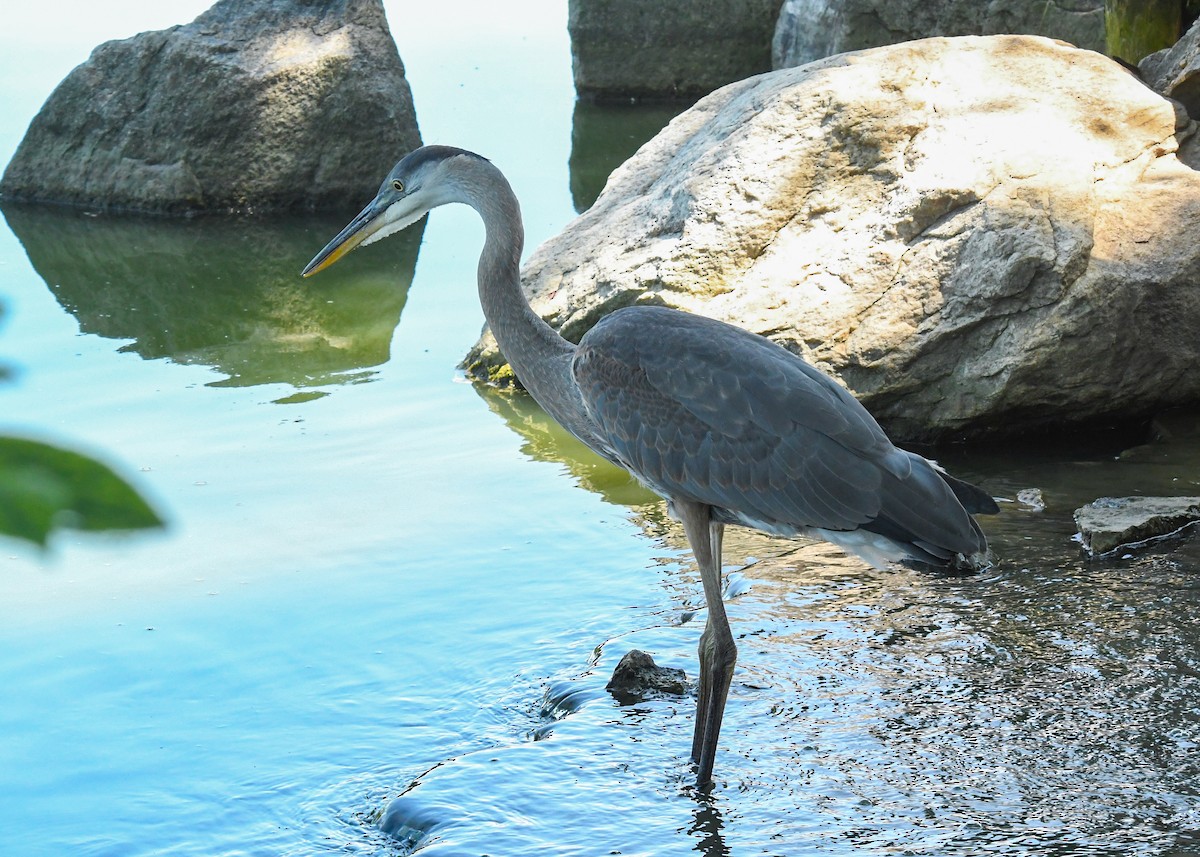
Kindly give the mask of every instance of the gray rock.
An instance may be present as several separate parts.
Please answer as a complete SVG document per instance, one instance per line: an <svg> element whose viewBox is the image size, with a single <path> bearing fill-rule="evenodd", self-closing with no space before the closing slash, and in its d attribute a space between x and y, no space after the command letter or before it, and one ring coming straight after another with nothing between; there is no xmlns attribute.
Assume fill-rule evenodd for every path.
<svg viewBox="0 0 1200 857"><path fill-rule="evenodd" d="M8 199L46 201L99 208L174 213L276 209L350 209L372 195L398 154L420 144L409 88L379 0L221 0L192 23L101 45L57 87L34 120L0 182L0 192Z"/></svg>
<svg viewBox="0 0 1200 857"><path fill-rule="evenodd" d="M1180 41L1170 48L1147 56L1139 64L1139 70L1147 83L1160 93L1181 102L1192 118L1200 118L1200 20L1196 21Z"/></svg>
<svg viewBox="0 0 1200 857"><path fill-rule="evenodd" d="M613 695L619 705L631 705L659 695L684 695L687 690L686 676L683 670L658 666L649 654L636 649L630 651L620 660L606 689Z"/></svg>
<svg viewBox="0 0 1200 857"><path fill-rule="evenodd" d="M1200 222L1200 175L1176 159L1179 138L1193 134L1196 126L1119 65L1102 56L1037 36L934 38L855 53L763 75L724 87L682 114L613 174L595 205L531 254L522 275L537 312L575 341L605 313L629 304L664 304L726 320L769 337L843 379L895 436L909 441L1004 435L1101 420L1145 418L1170 405L1200 401L1200 294L1200 242L1179 225ZM466 360L476 376L503 375L492 338L484 336Z"/></svg>
<svg viewBox="0 0 1200 857"><path fill-rule="evenodd" d="M1118 547L1170 534L1191 523L1200 519L1200 497L1126 497L1122 498L1101 498L1075 511L1074 516L1084 548L1094 554L1105 553Z"/></svg>
<svg viewBox="0 0 1200 857"><path fill-rule="evenodd" d="M574 80L578 95L594 100L627 102L631 99L694 99L725 84L771 69L770 43L782 0L696 0L686 3L657 0L570 0L568 26L572 47Z"/></svg>
<svg viewBox="0 0 1200 857"><path fill-rule="evenodd" d="M1081 47L1103 51L1105 43L1104 0L954 0L784 0L772 42L772 59L775 69L794 66L839 53L934 36L1009 34L1045 35L1067 41Z"/></svg>

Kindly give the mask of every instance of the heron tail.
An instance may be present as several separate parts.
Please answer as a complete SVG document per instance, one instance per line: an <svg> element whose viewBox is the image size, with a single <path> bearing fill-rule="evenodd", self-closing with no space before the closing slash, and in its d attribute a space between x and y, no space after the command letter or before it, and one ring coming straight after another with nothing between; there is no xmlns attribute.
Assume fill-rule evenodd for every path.
<svg viewBox="0 0 1200 857"><path fill-rule="evenodd" d="M935 465L935 470L948 486L967 512L973 514L995 514L999 513L999 507L991 495L976 486L956 478Z"/></svg>

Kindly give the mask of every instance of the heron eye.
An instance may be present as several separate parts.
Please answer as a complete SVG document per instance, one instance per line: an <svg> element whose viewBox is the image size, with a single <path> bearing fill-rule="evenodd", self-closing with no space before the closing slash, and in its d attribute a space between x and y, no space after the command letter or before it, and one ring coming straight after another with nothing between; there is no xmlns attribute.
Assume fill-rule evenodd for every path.
<svg viewBox="0 0 1200 857"><path fill-rule="evenodd" d="M396 191L400 192L404 192L404 183L398 179L394 179L392 182L392 186Z"/></svg>

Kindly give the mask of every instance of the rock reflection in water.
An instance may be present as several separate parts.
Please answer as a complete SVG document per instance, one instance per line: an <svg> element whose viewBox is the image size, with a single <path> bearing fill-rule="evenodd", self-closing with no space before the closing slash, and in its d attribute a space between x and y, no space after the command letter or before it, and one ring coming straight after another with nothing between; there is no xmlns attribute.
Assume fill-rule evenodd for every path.
<svg viewBox="0 0 1200 857"><path fill-rule="evenodd" d="M603 189L610 174L689 105L682 103L602 105L579 100L574 107L570 161L570 185L573 204L576 212L582 212L592 205Z"/></svg>
<svg viewBox="0 0 1200 857"><path fill-rule="evenodd" d="M368 256L317 285L300 279L299 271L341 218L212 218L168 220L128 216L93 216L76 211L8 204L2 211L37 272L62 306L77 318L82 332L129 341L122 349L149 359L166 358L181 364L207 364L225 376L212 386L290 385L302 392L283 401L323 395L317 388L368 379L389 358L391 338L406 300L421 237L419 227L397 238L400 252Z"/></svg>

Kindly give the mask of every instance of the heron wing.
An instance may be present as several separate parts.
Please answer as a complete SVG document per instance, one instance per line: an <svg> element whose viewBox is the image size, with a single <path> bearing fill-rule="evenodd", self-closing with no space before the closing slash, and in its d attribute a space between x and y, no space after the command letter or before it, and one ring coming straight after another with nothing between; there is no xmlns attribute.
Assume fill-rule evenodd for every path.
<svg viewBox="0 0 1200 857"><path fill-rule="evenodd" d="M663 308L639 307L617 311L599 322L580 342L571 368L583 402L607 453L666 498L685 498L726 510L731 518L783 533L815 528L832 531L864 530L881 536L919 561L941 564L986 550L984 535L957 498L953 487L926 458L895 448L869 413L848 391L798 357L765 338L715 320Z"/></svg>
<svg viewBox="0 0 1200 857"><path fill-rule="evenodd" d="M646 483L669 497L683 497L727 509L765 524L847 530L865 524L880 515L884 475L905 479L911 469L910 457L895 449L871 416L846 390L796 356L766 339L712 319L659 308L631 308L608 315L580 342L573 369L585 406L615 456Z"/></svg>

